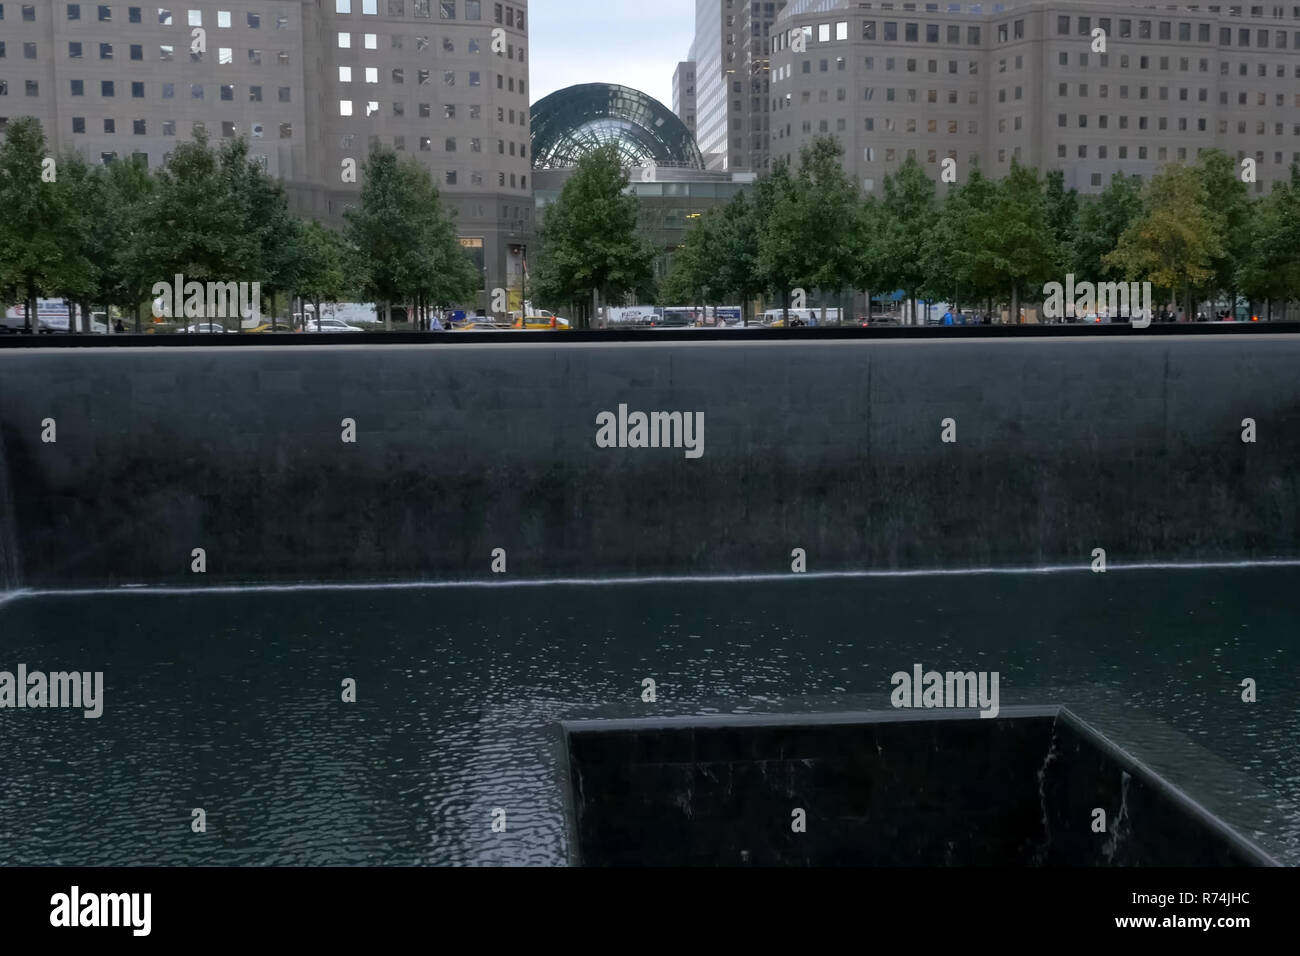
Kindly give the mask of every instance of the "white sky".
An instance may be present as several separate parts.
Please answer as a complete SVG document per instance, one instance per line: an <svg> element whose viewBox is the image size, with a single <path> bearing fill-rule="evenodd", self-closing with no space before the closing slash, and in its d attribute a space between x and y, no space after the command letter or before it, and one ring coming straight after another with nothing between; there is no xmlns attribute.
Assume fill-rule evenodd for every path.
<svg viewBox="0 0 1300 956"><path fill-rule="evenodd" d="M530 4L529 44L530 100L533 104L553 91L575 84L594 82L615 83L639 89L672 108L672 75L677 63L687 57L694 32L695 0L534 0Z"/></svg>

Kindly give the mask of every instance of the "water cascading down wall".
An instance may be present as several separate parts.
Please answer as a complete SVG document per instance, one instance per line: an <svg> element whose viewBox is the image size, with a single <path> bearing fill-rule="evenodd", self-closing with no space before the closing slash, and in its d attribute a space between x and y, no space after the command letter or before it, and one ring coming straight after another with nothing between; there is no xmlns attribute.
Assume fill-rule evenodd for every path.
<svg viewBox="0 0 1300 956"><path fill-rule="evenodd" d="M493 578L493 552L503 548L510 578L790 573L793 549L804 549L808 572L1089 565L1099 547L1112 564L1290 559L1300 556L1300 338L1277 335L1147 337L1098 339L586 343L567 341L454 345L0 350L0 586L46 589L112 585L465 580ZM703 413L703 454L692 459L683 448L598 447L598 415L631 411ZM204 575L191 570L197 547L207 556Z"/></svg>

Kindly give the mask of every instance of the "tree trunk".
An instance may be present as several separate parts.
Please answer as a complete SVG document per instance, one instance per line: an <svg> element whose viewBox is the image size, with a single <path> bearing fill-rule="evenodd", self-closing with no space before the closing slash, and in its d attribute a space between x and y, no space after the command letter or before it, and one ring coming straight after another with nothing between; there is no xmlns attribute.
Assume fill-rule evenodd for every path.
<svg viewBox="0 0 1300 956"><path fill-rule="evenodd" d="M385 331L392 332L392 312L391 303L385 300L384 305L384 313Z"/></svg>
<svg viewBox="0 0 1300 956"><path fill-rule="evenodd" d="M788 328L789 326L789 289L782 289L783 313L783 327Z"/></svg>
<svg viewBox="0 0 1300 956"><path fill-rule="evenodd" d="M1013 283L1012 290L1011 313L1011 322L1016 325L1020 325L1019 310L1019 300L1018 285Z"/></svg>

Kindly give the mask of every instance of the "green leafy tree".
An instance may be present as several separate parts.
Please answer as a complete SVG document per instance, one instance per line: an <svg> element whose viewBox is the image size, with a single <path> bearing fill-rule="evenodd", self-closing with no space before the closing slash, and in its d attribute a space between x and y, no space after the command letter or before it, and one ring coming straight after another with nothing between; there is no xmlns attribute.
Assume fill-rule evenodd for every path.
<svg viewBox="0 0 1300 956"><path fill-rule="evenodd" d="M1116 249L1103 260L1121 269L1129 280L1146 279L1162 289L1183 290L1187 315L1192 316L1192 289L1213 279L1215 259L1223 254L1223 245L1216 221L1208 208L1208 193L1204 179L1198 169L1180 164L1170 164L1150 181L1145 189L1143 214L1123 233Z"/></svg>
<svg viewBox="0 0 1300 956"><path fill-rule="evenodd" d="M882 279L889 291L903 289L912 305L911 320L916 321L915 300L930 278L930 268L933 261L932 245L939 214L935 185L915 159L909 156L896 172L885 177L878 225L881 245Z"/></svg>
<svg viewBox="0 0 1300 956"><path fill-rule="evenodd" d="M231 275L243 281L258 281L262 294L270 298L272 323L278 313L277 301L279 294L292 292L296 287L303 268L304 241L301 222L290 213L283 185L250 156L247 142L241 138L223 144L220 158L223 176L227 180L232 202L243 214L245 243L237 247L241 260Z"/></svg>
<svg viewBox="0 0 1300 956"><path fill-rule="evenodd" d="M136 262L143 264L153 276L149 283L173 282L176 275L182 275L185 282L214 282L255 281L259 247L257 236L249 232L250 199L239 186L240 170L210 145L204 133L196 133L195 141L179 144L155 174L156 187L143 207L136 236Z"/></svg>
<svg viewBox="0 0 1300 956"><path fill-rule="evenodd" d="M869 319L873 294L882 294L894 291L895 287L888 285L889 265L886 258L886 248L882 237L884 211L882 203L873 195L866 195L856 207L847 211L846 217L856 236L853 246L856 251L852 279L855 288L863 290L866 298Z"/></svg>
<svg viewBox="0 0 1300 956"><path fill-rule="evenodd" d="M860 195L855 182L845 171L843 165L844 151L839 142L832 137L820 137L801 150L801 161L796 183L796 208L792 230L797 240L799 277L802 284L823 292L822 321L825 317L824 293L839 293L854 284L859 235L854 226L853 216L844 213L857 209Z"/></svg>
<svg viewBox="0 0 1300 956"><path fill-rule="evenodd" d="M64 240L69 227L67 205L62 203L56 183L44 181L42 174L46 148L45 138L38 121L29 116L12 120L0 148L0 258L0 286L14 296L21 296L27 308L27 331L38 332L36 300L43 293L51 290L64 259Z"/></svg>
<svg viewBox="0 0 1300 956"><path fill-rule="evenodd" d="M681 303L689 305L712 304L724 293L721 255L719 247L720 211L712 208L697 219L672 257L669 272L659 290L665 304Z"/></svg>
<svg viewBox="0 0 1300 956"><path fill-rule="evenodd" d="M971 259L972 267L1006 295L1011 307L1011 322L1018 322L1021 295L1033 290L1035 300L1046 282L1060 269L1061 253L1047 219L1047 212L1043 189L1036 170L1022 166L1013 159L1010 174L998 183L996 195L986 209L972 217L972 239L975 251Z"/></svg>
<svg viewBox="0 0 1300 956"><path fill-rule="evenodd" d="M434 284L428 274L438 263L447 264L440 239L456 240L448 219L442 211L439 195L428 170L413 160L402 161L391 149L372 153L364 168L360 206L347 212L346 241L353 254L352 263L363 298L383 305L385 328L392 329L392 306L430 293ZM465 272L457 271L455 280L464 279Z"/></svg>
<svg viewBox="0 0 1300 956"><path fill-rule="evenodd" d="M342 301L349 295L346 265L348 253L341 235L313 220L305 223L302 232L302 257L298 280L297 291L302 298L313 303L315 315L319 315L322 301ZM304 325L306 322L306 310L304 310Z"/></svg>
<svg viewBox="0 0 1300 956"><path fill-rule="evenodd" d="M469 300L481 284L481 276L457 239L454 221L441 200L440 194L431 177L422 177L417 185L418 203L413 211L420 229L422 254L412 264L414 268L409 284L419 311L424 312L431 306L444 307ZM421 328L426 320L421 317Z"/></svg>
<svg viewBox="0 0 1300 956"><path fill-rule="evenodd" d="M725 206L716 225L719 283L725 295L738 296L742 310L742 324L749 325L751 302L763 293L765 286L759 267L759 240L761 225L761 209L743 193L738 193Z"/></svg>
<svg viewBox="0 0 1300 956"><path fill-rule="evenodd" d="M590 328L597 294L610 302L651 283L656 250L638 231L637 199L627 192L628 179L616 148L608 145L583 156L554 203L547 207L540 231L541 245L533 287L539 298L555 303L568 303L579 307L575 317L579 327Z"/></svg>
<svg viewBox="0 0 1300 956"><path fill-rule="evenodd" d="M980 301L997 291L975 265L972 257L980 250L972 245L972 223L976 214L987 211L997 194L997 184L985 178L978 166L973 166L966 182L954 185L940 203L940 213L926 249L929 260L928 277L920 292L929 299L948 299L956 312L965 303Z"/></svg>
<svg viewBox="0 0 1300 956"><path fill-rule="evenodd" d="M103 248L99 295L104 303L132 316L135 331L141 331L142 315L150 300L152 285L159 277L152 262L148 260L144 228L146 214L155 199L157 180L145 164L136 162L113 162L103 169L103 211L94 228Z"/></svg>
<svg viewBox="0 0 1300 956"><path fill-rule="evenodd" d="M48 291L74 304L69 320L69 331L90 330L90 301L102 301L102 284L105 276L104 267L110 260L107 242L110 237L96 227L108 216L104 167L91 167L79 153L70 152L59 160L55 193L64 229L60 253L52 268Z"/></svg>
<svg viewBox="0 0 1300 956"><path fill-rule="evenodd" d="M1206 207L1221 241L1220 253L1211 258L1210 292L1215 298L1220 293L1226 293L1234 308L1238 291L1238 275L1251 253L1252 231L1252 202L1247 184L1242 181L1234 159L1217 149L1209 149L1199 155L1197 165L1206 189Z"/></svg>
<svg viewBox="0 0 1300 956"><path fill-rule="evenodd" d="M1054 248L1062 258L1056 265L1054 272L1064 272L1068 264L1068 258L1078 223L1080 198L1076 189L1066 190L1064 186L1064 171L1057 169L1046 172L1043 188L1046 220L1054 239Z"/></svg>
<svg viewBox="0 0 1300 956"><path fill-rule="evenodd" d="M1237 275L1237 286L1251 298L1268 302L1270 314L1273 301L1283 302L1285 316L1291 302L1300 300L1300 214L1300 164L1292 164L1289 182L1276 184L1268 197L1255 204L1249 227L1250 237L1245 258Z"/></svg>
<svg viewBox="0 0 1300 956"><path fill-rule="evenodd" d="M760 180L756 188L756 203L762 214L758 232L758 268L760 281L767 290L780 295L783 311L783 320L788 327L790 294L800 281L802 269L797 226L800 214L798 188L785 161L776 160L770 175Z"/></svg>
<svg viewBox="0 0 1300 956"><path fill-rule="evenodd" d="M1070 268L1082 281L1103 282L1119 282L1126 278L1122 269L1106 261L1106 256L1115 250L1124 232L1141 216L1143 209L1143 184L1140 176L1115 173L1103 191L1097 196L1084 198L1080 204L1077 227L1074 231L1068 257Z"/></svg>

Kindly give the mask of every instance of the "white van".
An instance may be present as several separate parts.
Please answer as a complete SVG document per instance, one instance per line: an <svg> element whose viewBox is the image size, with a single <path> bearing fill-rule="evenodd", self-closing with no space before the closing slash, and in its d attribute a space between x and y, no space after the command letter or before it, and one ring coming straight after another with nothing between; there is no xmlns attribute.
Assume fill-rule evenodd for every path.
<svg viewBox="0 0 1300 956"><path fill-rule="evenodd" d="M39 331L48 333L59 332L68 332L71 326L69 319L69 306L62 299L46 299L42 298L37 300L35 319ZM0 324L0 332L22 332L25 328L24 304L20 303L7 309ZM104 334L108 332L107 318L102 311L92 312L90 324L92 332ZM79 308L74 304L75 321L79 327L84 326Z"/></svg>

